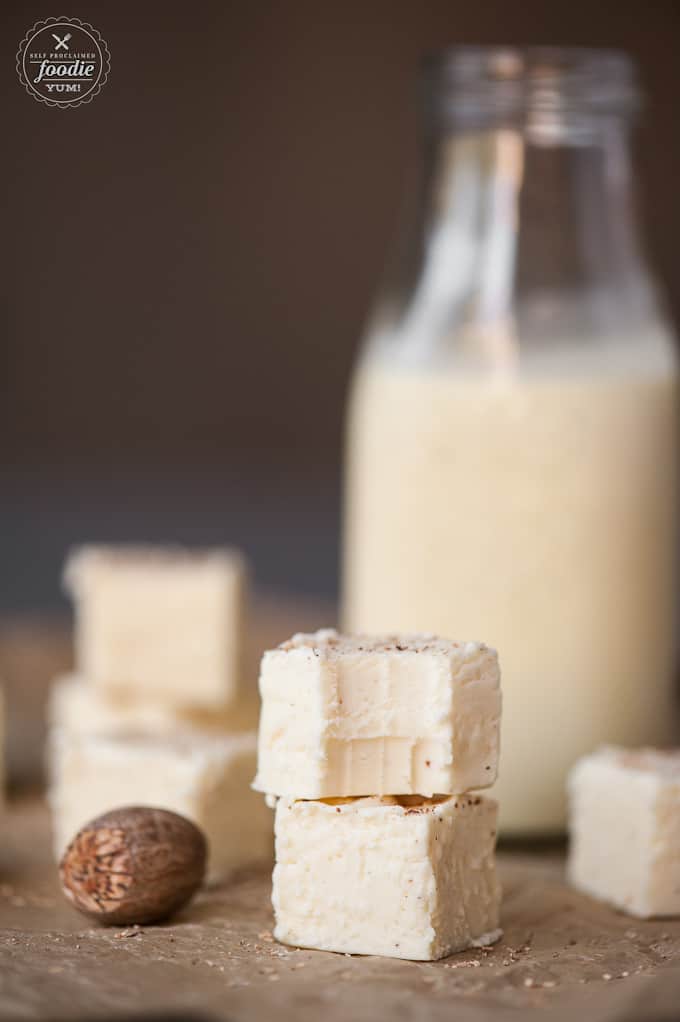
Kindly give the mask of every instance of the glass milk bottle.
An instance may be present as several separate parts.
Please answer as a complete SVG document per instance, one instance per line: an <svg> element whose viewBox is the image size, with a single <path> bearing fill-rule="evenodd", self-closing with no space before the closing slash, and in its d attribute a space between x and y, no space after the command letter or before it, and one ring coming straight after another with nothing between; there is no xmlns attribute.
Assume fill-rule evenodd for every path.
<svg viewBox="0 0 680 1022"><path fill-rule="evenodd" d="M564 776L577 757L603 742L662 743L672 738L676 421L676 365L673 347L638 241L631 200L628 129L636 98L631 65L623 54L581 50L460 48L430 65L424 171L413 228L380 297L352 383L348 417L344 551L343 616L347 630L431 630L447 637L484 640L499 649L504 689L501 778L496 788L504 834L557 833L565 824Z"/></svg>

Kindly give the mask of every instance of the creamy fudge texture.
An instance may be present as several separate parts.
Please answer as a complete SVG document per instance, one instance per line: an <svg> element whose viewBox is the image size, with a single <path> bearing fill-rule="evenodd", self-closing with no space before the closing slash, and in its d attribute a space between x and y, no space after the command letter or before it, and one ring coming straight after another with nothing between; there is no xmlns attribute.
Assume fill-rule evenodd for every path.
<svg viewBox="0 0 680 1022"><path fill-rule="evenodd" d="M213 709L226 706L238 697L241 651L241 622L245 568L243 558L234 551L217 549L199 553L163 547L91 547L77 549L68 559L64 575L65 587L75 601L76 657L79 671L92 683L112 693L144 697L174 705L198 709Z"/></svg>
<svg viewBox="0 0 680 1022"><path fill-rule="evenodd" d="M212 733L224 733L254 730L257 725L259 702L255 689L248 696L244 695L225 709L215 710L184 709L157 700L116 695L88 684L86 680L76 675L66 675L54 679L49 694L47 716L49 726L78 734L128 734L132 732L156 734L170 734L186 730L206 731Z"/></svg>
<svg viewBox="0 0 680 1022"><path fill-rule="evenodd" d="M363 795L456 793L490 786L496 779L501 705L497 652L478 642L453 642L426 635L379 636L343 636L329 629L308 635L299 634L263 656L260 678L261 708L255 789L272 794L307 799Z"/></svg>
<svg viewBox="0 0 680 1022"><path fill-rule="evenodd" d="M208 876L211 881L220 881L240 868L272 861L272 814L261 798L250 789L249 783L255 763L256 737L254 733L217 737L185 734L174 737L75 735L56 730L51 737L49 752L50 783L49 799L53 814L55 853L58 858L83 824L106 811L124 806L145 805L175 811L195 822L205 833L209 847Z"/></svg>
<svg viewBox="0 0 680 1022"><path fill-rule="evenodd" d="M370 954L417 960L433 960L466 948L491 944L501 936L499 925L500 890L495 871L496 802L479 796L459 796L425 799L414 796L315 801L279 800L275 813L276 853L272 900L276 917L275 938L287 944L353 954Z"/></svg>
<svg viewBox="0 0 680 1022"><path fill-rule="evenodd" d="M579 761L570 774L568 785L570 808L570 847L568 874L572 884L583 891L639 917L680 915L680 751L666 752L650 749L629 749L606 747Z"/></svg>

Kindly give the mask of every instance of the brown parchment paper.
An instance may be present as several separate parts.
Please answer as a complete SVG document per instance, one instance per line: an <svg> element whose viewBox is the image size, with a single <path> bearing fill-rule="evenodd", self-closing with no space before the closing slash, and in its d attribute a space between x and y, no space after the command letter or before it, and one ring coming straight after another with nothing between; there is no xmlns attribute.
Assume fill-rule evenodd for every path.
<svg viewBox="0 0 680 1022"><path fill-rule="evenodd" d="M226 887L203 892L170 924L139 929L95 928L69 907L61 897L49 851L47 810L40 799L22 800L11 807L0 828L0 1019L72 1019L176 1018L230 1020L234 1022L328 1022L375 1019L474 1022L488 1019L640 1022L680 1019L680 920L635 921L570 890L564 883L562 852L501 851L500 866L504 887L503 940L490 950L463 953L437 963L418 963L299 950L278 945L271 938L270 876L265 873L244 875Z"/></svg>

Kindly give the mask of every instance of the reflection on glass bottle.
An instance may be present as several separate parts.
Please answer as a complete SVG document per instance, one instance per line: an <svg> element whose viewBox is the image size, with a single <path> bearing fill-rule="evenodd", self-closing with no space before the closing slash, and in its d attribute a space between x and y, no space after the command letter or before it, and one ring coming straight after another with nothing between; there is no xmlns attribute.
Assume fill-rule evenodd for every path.
<svg viewBox="0 0 680 1022"><path fill-rule="evenodd" d="M497 788L504 833L555 832L564 826L564 777L574 759L600 742L663 742L671 736L672 714L676 435L676 364L673 345L639 248L633 217L627 131L636 98L630 63L622 54L577 50L495 50L462 48L434 62L428 72L430 110L424 179L415 228L379 300L353 382L348 421L343 603L344 625L351 630L428 630L455 638L481 638L498 647L503 673L504 713L501 779Z"/></svg>

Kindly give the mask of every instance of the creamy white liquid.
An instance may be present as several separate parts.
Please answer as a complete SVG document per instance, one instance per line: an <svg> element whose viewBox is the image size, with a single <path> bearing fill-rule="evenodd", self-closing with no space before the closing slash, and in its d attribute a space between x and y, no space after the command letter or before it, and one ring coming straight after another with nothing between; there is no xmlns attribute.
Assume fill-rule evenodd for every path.
<svg viewBox="0 0 680 1022"><path fill-rule="evenodd" d="M452 638L481 639L499 649L504 699L500 780L494 792L501 802L501 824L505 833L562 830L565 820L564 780L575 759L600 743L659 743L669 738L673 719L673 572L676 439L674 366L668 348L630 360L627 369L612 374L608 357L565 373L564 366L503 380L461 375L452 369L426 370L390 366L384 358L366 362L357 374L350 407L344 577L344 626L352 631L427 630Z"/></svg>

